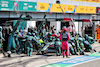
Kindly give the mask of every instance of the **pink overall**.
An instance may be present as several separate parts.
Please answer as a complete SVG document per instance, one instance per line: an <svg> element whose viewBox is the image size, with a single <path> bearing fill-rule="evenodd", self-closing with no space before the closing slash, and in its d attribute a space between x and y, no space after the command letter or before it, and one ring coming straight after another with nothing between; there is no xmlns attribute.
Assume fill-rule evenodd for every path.
<svg viewBox="0 0 100 67"><path fill-rule="evenodd" d="M62 41L62 52L64 57L66 53L66 56L70 55L69 54L69 46L67 41ZM70 40L70 37L68 33L67 38L68 36L68 40ZM66 52L65 54L65 50L67 50Z"/></svg>

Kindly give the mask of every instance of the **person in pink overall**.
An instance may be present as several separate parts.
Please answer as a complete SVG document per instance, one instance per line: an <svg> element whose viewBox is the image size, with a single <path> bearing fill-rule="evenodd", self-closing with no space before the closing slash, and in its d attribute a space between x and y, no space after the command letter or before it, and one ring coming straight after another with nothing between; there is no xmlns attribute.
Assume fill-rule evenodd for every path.
<svg viewBox="0 0 100 67"><path fill-rule="evenodd" d="M67 28L65 26L62 30L62 36L61 34L62 38L62 47L63 59L66 55L67 59L69 55L69 46L67 41L70 40L70 37L68 33L67 32Z"/></svg>
<svg viewBox="0 0 100 67"><path fill-rule="evenodd" d="M59 31L60 35L59 38L61 41L62 34L62 33L63 32Z"/></svg>

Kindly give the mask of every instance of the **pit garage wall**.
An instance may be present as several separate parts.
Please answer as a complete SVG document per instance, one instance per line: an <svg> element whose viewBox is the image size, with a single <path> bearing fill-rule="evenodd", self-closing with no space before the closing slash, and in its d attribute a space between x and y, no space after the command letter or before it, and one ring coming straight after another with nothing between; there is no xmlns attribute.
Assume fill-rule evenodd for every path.
<svg viewBox="0 0 100 67"><path fill-rule="evenodd" d="M33 17L32 18L43 18L45 14L46 15L46 18L72 18L72 19L91 19L92 18L92 15L79 15L79 14L75 15L74 14L65 14L64 16L63 14L52 13L51 15L50 13L36 13L35 15L33 12L27 13L27 12L20 12L19 14L17 14L15 12L0 12L0 18L18 18L20 16L20 14L23 14L23 16L22 17L25 17L28 14ZM58 30L60 30L60 26L62 26L60 25L61 24L61 22L58 23L58 22L57 23L54 21L50 25L57 25L56 29L57 28L57 32L58 32ZM78 27L78 32L81 34L81 27L82 27L82 22L77 23L80 24L78 25L79 27ZM30 22L30 25L33 25L34 27L33 22ZM34 21L34 20L33 20ZM28 22L29 23L29 22ZM54 22L55 22L55 23ZM56 23L56 24L55 24Z"/></svg>
<svg viewBox="0 0 100 67"><path fill-rule="evenodd" d="M28 13L31 17L32 15L32 18L43 18L45 14L46 16L46 18L66 18L79 19L91 19L92 17L92 15L84 15L76 14L78 15L70 14L64 14L66 15L55 13L51 13L53 14L47 13L36 13L36 14L32 12L21 12L18 14L17 14L14 12L0 12L0 18L17 18L21 15L19 14L23 14L22 18L23 17L25 17Z"/></svg>

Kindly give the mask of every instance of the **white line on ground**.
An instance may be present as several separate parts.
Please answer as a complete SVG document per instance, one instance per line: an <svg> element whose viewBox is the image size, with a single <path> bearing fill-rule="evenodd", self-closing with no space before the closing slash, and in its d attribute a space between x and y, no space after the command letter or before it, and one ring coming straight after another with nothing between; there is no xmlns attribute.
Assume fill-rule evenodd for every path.
<svg viewBox="0 0 100 67"><path fill-rule="evenodd" d="M95 59L83 62L76 64L74 64L67 67L70 67L78 65L89 62L100 59L100 58L97 58ZM35 67L39 67L52 64L57 63L59 63L57 62L52 62L54 63L45 64L37 66ZM61 61L60 61L58 62L62 62L65 60ZM76 56L75 58L77 58ZM70 59L72 59L71 57ZM81 57L81 56L80 55L80 57ZM67 58L67 60L68 60L68 59Z"/></svg>
<svg viewBox="0 0 100 67"><path fill-rule="evenodd" d="M100 59L100 58L96 58L98 59L95 59L83 62L82 63L74 64L70 66L67 67L70 67L78 65L89 62Z"/></svg>

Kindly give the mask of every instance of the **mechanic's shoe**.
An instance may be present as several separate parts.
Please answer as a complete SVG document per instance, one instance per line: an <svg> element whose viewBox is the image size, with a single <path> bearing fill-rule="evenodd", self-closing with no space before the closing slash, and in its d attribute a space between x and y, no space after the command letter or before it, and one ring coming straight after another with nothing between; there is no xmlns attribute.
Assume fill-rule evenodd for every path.
<svg viewBox="0 0 100 67"><path fill-rule="evenodd" d="M56 56L59 56L57 53Z"/></svg>
<svg viewBox="0 0 100 67"><path fill-rule="evenodd" d="M84 52L80 52L80 55L84 55Z"/></svg>
<svg viewBox="0 0 100 67"><path fill-rule="evenodd" d="M8 54L8 57L11 57L11 54Z"/></svg>
<svg viewBox="0 0 100 67"><path fill-rule="evenodd" d="M61 55L62 54L58 55L61 56Z"/></svg>
<svg viewBox="0 0 100 67"><path fill-rule="evenodd" d="M41 55L40 53L35 54L37 55ZM42 54L42 56L43 55L45 54Z"/></svg>
<svg viewBox="0 0 100 67"><path fill-rule="evenodd" d="M67 54L66 58L70 58Z"/></svg>
<svg viewBox="0 0 100 67"><path fill-rule="evenodd" d="M79 55L77 53L74 55Z"/></svg>

